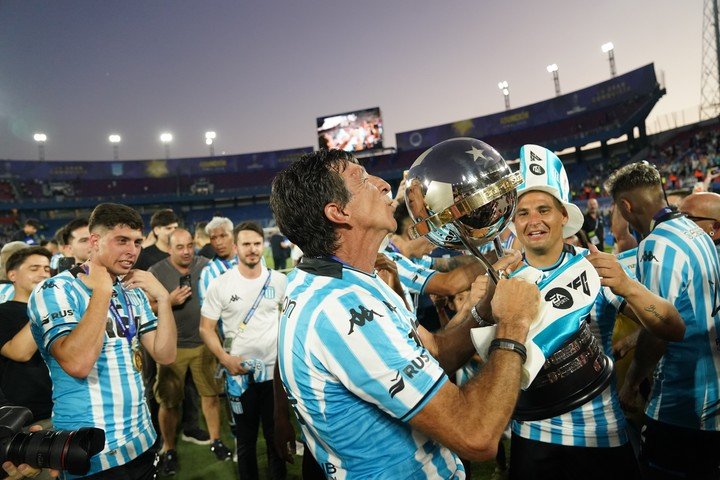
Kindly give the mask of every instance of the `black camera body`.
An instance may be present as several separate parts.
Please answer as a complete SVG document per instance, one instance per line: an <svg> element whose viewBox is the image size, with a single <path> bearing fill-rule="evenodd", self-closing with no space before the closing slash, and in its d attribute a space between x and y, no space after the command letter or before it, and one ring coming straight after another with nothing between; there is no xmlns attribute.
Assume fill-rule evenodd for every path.
<svg viewBox="0 0 720 480"><path fill-rule="evenodd" d="M14 406L0 407L0 464L9 461L16 465L24 463L36 468L48 468L67 471L74 475L83 475L87 473L90 467L90 458L100 452L105 447L105 433L102 429L94 428L83 428L72 431L44 430L28 433L22 433L22 428L32 420L32 414L27 408ZM4 470L0 470L0 478L6 478L7 474Z"/></svg>
<svg viewBox="0 0 720 480"><path fill-rule="evenodd" d="M64 271L69 270L75 266L76 265L76 261L74 257L62 257L58 260L58 264L57 273L60 273Z"/></svg>

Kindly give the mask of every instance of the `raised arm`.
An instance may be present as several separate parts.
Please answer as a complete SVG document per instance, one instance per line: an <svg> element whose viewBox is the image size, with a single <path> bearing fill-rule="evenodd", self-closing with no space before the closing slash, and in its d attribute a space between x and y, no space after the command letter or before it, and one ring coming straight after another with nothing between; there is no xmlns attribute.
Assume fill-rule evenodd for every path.
<svg viewBox="0 0 720 480"><path fill-rule="evenodd" d="M456 452L463 458L478 461L487 460L495 456L499 439L507 424L514 409L520 387L522 358L517 352L497 349L490 354L488 361L479 375L460 388L447 381L436 394L415 417L410 420L411 425ZM524 343L530 326L539 309L539 292L536 286L520 279L500 280L491 303L498 322L496 337Z"/></svg>
<svg viewBox="0 0 720 480"><path fill-rule="evenodd" d="M69 334L57 338L50 346L50 352L66 373L76 378L85 379L94 366L100 354L105 338L108 312L113 289L113 280L105 267L96 263L90 262L88 274L81 273L77 276L92 292L86 309L76 326Z"/></svg>
<svg viewBox="0 0 720 480"><path fill-rule="evenodd" d="M678 311L670 302L655 294L640 283L630 278L626 273L614 255L601 252L591 244L588 259L595 268L600 276L602 285L610 288L612 292L624 298L629 308L624 308L623 312L630 318L642 324L644 328L660 339L668 341L679 341L683 339L685 332L685 325Z"/></svg>
<svg viewBox="0 0 720 480"><path fill-rule="evenodd" d="M37 350L37 345L34 340L30 328L30 324L28 323L11 339L2 346L0 353L7 358L17 362L26 362L30 360Z"/></svg>
<svg viewBox="0 0 720 480"><path fill-rule="evenodd" d="M162 284L152 273L141 270L132 270L123 278L123 283L126 288L140 288L145 292L149 299L157 304L157 315L158 321L156 330L148 332L141 337L142 345L158 364L167 365L175 362L177 347L177 330L169 294Z"/></svg>

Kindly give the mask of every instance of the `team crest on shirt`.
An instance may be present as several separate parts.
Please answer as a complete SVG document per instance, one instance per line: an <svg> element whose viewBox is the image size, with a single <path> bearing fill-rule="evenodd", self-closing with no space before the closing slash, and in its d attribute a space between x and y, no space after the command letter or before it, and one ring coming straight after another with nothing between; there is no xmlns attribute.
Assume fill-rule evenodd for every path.
<svg viewBox="0 0 720 480"><path fill-rule="evenodd" d="M270 299L274 299L275 297L275 291L274 287L270 286L268 286L265 291L264 296L265 298Z"/></svg>

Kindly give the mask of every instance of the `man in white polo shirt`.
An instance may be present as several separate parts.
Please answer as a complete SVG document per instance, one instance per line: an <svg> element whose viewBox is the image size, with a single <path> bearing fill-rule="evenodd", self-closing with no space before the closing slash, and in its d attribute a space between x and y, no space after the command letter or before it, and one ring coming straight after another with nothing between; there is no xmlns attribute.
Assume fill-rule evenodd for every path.
<svg viewBox="0 0 720 480"><path fill-rule="evenodd" d="M238 466L241 480L258 478L256 447L258 426L262 418L264 436L268 445L273 445L273 371L277 356L278 323L287 282L283 274L265 268L261 262L264 243L263 229L253 222L243 222L233 230L237 251L238 265L211 281L202 306L200 332L203 340L225 369L227 394L230 400L236 427ZM272 448L268 448L268 460L271 479L284 479L286 475L284 462Z"/></svg>

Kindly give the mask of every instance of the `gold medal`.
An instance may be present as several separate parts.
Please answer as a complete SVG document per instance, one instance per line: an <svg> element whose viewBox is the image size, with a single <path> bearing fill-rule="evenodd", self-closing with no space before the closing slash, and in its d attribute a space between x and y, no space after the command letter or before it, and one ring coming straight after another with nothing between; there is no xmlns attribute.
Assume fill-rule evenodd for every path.
<svg viewBox="0 0 720 480"><path fill-rule="evenodd" d="M139 345L139 341L135 340L132 347L132 359L134 368L137 372L141 372L143 365L143 359L142 352Z"/></svg>

